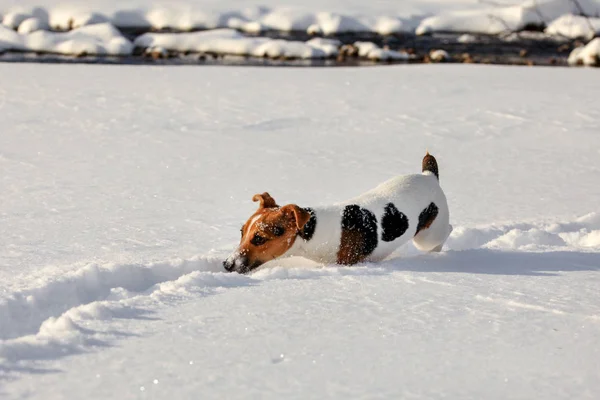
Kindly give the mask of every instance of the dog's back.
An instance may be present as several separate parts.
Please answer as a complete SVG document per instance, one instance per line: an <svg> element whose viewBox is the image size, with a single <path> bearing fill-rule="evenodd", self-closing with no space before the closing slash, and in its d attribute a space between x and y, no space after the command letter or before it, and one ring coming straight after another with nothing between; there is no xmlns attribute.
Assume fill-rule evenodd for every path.
<svg viewBox="0 0 600 400"><path fill-rule="evenodd" d="M439 171L437 162L433 156L427 153L423 160L422 167L423 173L399 176L393 178L379 185L375 188L359 196L339 204L351 204L371 211L378 222L378 241L377 246L368 259L377 260L384 258L401 245L413 238L415 246L424 251L435 251L439 250L447 238L451 230L449 223L449 210L445 195L439 184Z"/></svg>

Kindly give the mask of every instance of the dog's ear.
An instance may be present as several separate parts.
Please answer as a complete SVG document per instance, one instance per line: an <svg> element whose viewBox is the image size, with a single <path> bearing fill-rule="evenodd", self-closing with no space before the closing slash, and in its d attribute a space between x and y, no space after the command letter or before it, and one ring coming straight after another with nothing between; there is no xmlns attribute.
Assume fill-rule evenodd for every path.
<svg viewBox="0 0 600 400"><path fill-rule="evenodd" d="M294 204L290 204L280 208L285 215L294 220L296 225L299 230L302 230L311 217L310 213L304 209Z"/></svg>
<svg viewBox="0 0 600 400"><path fill-rule="evenodd" d="M278 207L278 206L273 198L266 192L263 193L254 195L252 199L255 202L259 201L260 203L259 208L273 208Z"/></svg>

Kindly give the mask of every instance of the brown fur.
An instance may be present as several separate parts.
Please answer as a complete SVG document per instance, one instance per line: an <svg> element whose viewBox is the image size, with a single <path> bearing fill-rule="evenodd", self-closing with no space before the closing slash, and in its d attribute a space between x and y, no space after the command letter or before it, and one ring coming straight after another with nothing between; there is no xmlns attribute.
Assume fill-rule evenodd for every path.
<svg viewBox="0 0 600 400"><path fill-rule="evenodd" d="M311 217L310 213L294 204L279 207L271 196L267 192L253 196L253 201L260 201L259 208L242 227L242 237L238 250L239 254L246 257L250 266L259 265L283 255L294 243L298 234ZM266 240L264 244L257 245L252 242L257 235ZM279 236L275 235L278 229L284 229L283 234Z"/></svg>
<svg viewBox="0 0 600 400"><path fill-rule="evenodd" d="M437 217L439 211L436 205L432 202L428 207L423 210L419 216L419 220L415 236L418 235L420 231L427 229L430 227Z"/></svg>
<svg viewBox="0 0 600 400"><path fill-rule="evenodd" d="M337 255L337 261L339 264L350 265L363 261L373 252L376 247L378 242L377 225L377 220L374 214L370 211L355 204L352 204L345 207L342 216L341 225L342 231L340 241L340 245Z"/></svg>
<svg viewBox="0 0 600 400"><path fill-rule="evenodd" d="M259 208L271 208L278 207L275 200L272 198L268 192L263 192L265 193L254 195L252 199L255 202L259 201L260 203Z"/></svg>
<svg viewBox="0 0 600 400"><path fill-rule="evenodd" d="M438 179L439 181L439 172L437 162L434 156L430 155L428 151L422 161L422 172L429 171L433 173Z"/></svg>
<svg viewBox="0 0 600 400"><path fill-rule="evenodd" d="M417 231L415 234L415 236L420 232L423 230L427 229L432 225L435 220L437 216L437 215L428 219L423 225L419 226L418 227Z"/></svg>
<svg viewBox="0 0 600 400"><path fill-rule="evenodd" d="M362 261L368 256L362 253L361 248L364 239L361 232L345 229L343 229L341 236L340 247L337 254L337 263L344 265L352 265Z"/></svg>

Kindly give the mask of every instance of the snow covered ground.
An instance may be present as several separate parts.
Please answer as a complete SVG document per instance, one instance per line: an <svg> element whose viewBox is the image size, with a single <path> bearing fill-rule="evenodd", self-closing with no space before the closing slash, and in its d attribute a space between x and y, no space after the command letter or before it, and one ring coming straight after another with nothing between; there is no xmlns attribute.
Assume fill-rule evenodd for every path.
<svg viewBox="0 0 600 400"><path fill-rule="evenodd" d="M596 399L600 393L600 209L600 166L599 109L594 106L600 84L595 70L541 69L480 66L419 66L328 69L1 65L0 109L1 121L0 150L0 398L66 399L253 398L351 398ZM425 148L437 156L455 230L443 253L428 256L408 246L383 263L345 268L292 259L277 261L248 276L221 273L221 260L237 243L240 226L256 207L251 195L268 190L280 203L325 204L358 194L394 175L418 171Z"/></svg>

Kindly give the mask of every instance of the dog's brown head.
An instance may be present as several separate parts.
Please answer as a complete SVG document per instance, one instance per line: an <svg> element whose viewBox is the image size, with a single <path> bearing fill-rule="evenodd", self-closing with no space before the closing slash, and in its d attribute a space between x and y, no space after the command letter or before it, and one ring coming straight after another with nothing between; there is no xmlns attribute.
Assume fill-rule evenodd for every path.
<svg viewBox="0 0 600 400"><path fill-rule="evenodd" d="M228 259L223 262L224 269L231 272L246 273L267 262L283 255L292 247L297 237L311 217L310 212L294 204L287 205L280 207L270 195L266 193L254 195L252 200L261 202L259 208L242 227L241 232L242 237L239 246Z"/></svg>

